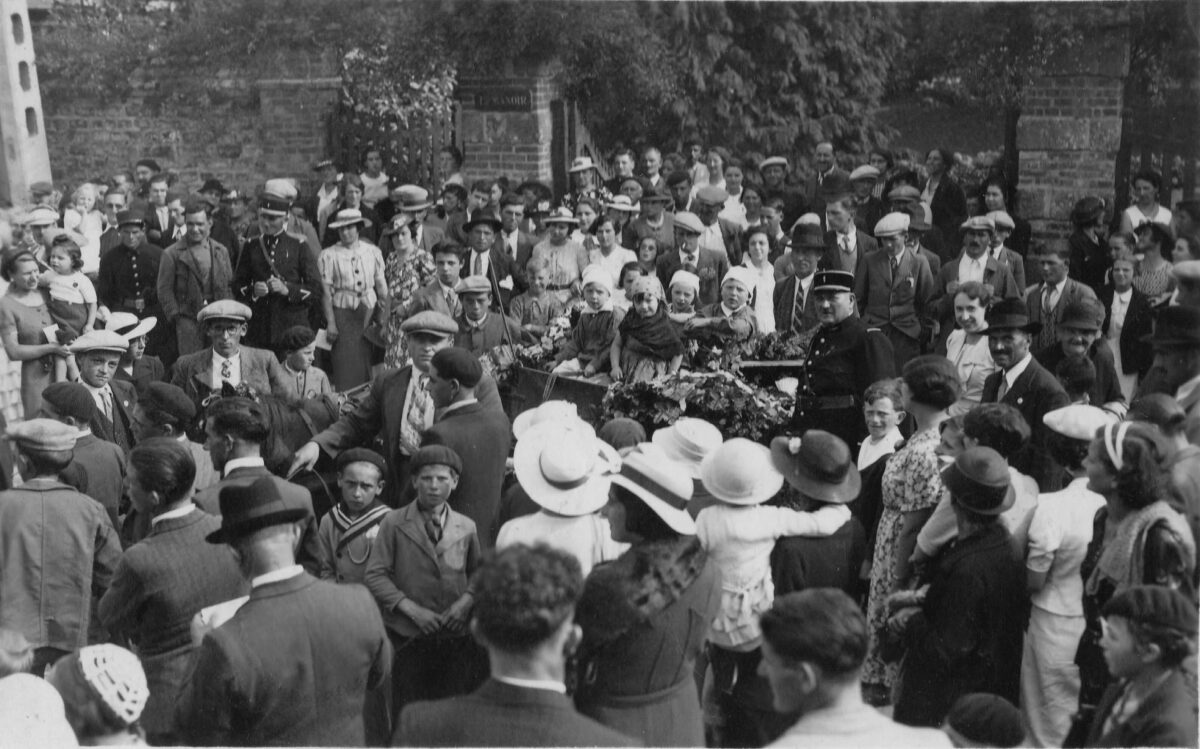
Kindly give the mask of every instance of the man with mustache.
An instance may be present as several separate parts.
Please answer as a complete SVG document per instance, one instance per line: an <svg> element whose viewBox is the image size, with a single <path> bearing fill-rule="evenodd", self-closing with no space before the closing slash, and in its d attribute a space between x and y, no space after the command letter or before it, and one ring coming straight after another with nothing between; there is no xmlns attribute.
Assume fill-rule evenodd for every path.
<svg viewBox="0 0 1200 749"><path fill-rule="evenodd" d="M1123 419L1127 405L1116 374L1114 354L1108 343L1099 333L1105 310L1098 304L1086 299L1081 299L1070 303L1064 310L1062 319L1057 326L1057 342L1034 353L1034 358L1049 371L1055 372L1061 362L1070 357L1084 357L1091 361L1096 371L1096 382L1088 393L1090 404L1100 407Z"/></svg>

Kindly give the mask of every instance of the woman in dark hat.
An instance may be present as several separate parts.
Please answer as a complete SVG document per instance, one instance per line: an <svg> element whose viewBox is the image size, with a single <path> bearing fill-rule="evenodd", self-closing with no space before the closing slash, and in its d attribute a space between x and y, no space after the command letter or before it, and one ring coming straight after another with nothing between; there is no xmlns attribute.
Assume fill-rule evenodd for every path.
<svg viewBox="0 0 1200 749"><path fill-rule="evenodd" d="M704 727L693 667L721 600L719 580L695 534L695 524L686 509L693 485L687 470L654 444L644 443L625 456L620 473L613 475L608 504L601 512L607 517L614 541L631 544L631 548L615 561L594 567L576 609L576 621L584 630L578 658L576 704L582 713L649 746L704 746Z"/></svg>
<svg viewBox="0 0 1200 749"><path fill-rule="evenodd" d="M956 700L964 695L979 692L999 695L1013 703L1017 701L1024 619L1027 605L1022 564L1012 556L1009 535L998 518L1014 501L1007 463L995 450L983 447L967 448L942 475L942 482L950 493L958 527L958 542L944 551L933 563L925 596L904 594L919 603L900 607L887 621L889 632L902 641L905 651L894 720L909 725L940 726Z"/></svg>
<svg viewBox="0 0 1200 749"><path fill-rule="evenodd" d="M1070 219L1075 229L1068 239L1070 250L1069 275L1095 290L1099 292L1104 283L1107 271L1111 266L1111 255L1107 247L1105 235L1107 223L1105 219L1106 205L1103 199L1092 196L1087 196L1078 201L1072 211Z"/></svg>
<svg viewBox="0 0 1200 749"><path fill-rule="evenodd" d="M882 515L877 529L868 602L868 619L872 626L871 648L864 666L863 681L870 699L885 704L896 676L896 665L884 662L881 650L883 632L887 621L886 599L895 591L905 586L908 578L907 563L915 547L916 534L935 508L943 490L936 450L940 442L940 424L948 418L948 410L957 400L961 391L956 368L946 357L927 355L912 359L903 369L902 380L903 409L916 420L916 431L906 444L891 457L883 475Z"/></svg>
<svg viewBox="0 0 1200 749"><path fill-rule="evenodd" d="M1083 608L1087 623L1075 660L1080 669L1081 684L1077 722L1066 743L1077 747L1111 678L1100 647L1102 609L1115 594L1135 585L1166 585L1183 591L1195 601L1195 541L1185 518L1168 504L1170 475L1168 465L1170 446L1154 426L1136 421L1105 425L1093 438L1084 464L1090 489L1104 497L1106 503L1095 514L1092 537L1080 569L1084 580Z"/></svg>

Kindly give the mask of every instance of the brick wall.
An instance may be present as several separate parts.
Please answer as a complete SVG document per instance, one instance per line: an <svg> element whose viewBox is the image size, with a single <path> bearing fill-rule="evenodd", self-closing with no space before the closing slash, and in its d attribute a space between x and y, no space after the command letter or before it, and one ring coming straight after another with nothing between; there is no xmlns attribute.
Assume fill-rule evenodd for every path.
<svg viewBox="0 0 1200 749"><path fill-rule="evenodd" d="M1018 128L1018 146L1020 150L1021 202L1023 216L1031 222L1035 236L1046 239L1067 237L1071 232L1070 213L1077 200L1088 195L1096 195L1111 201L1114 191L1114 177L1121 134L1121 114L1124 78L1127 73L1129 50L1123 29L1114 29L1089 41L1084 52L1061 55L1049 68L1057 72L1038 80L1028 89Z"/></svg>
<svg viewBox="0 0 1200 749"><path fill-rule="evenodd" d="M527 179L536 179L548 182L552 179L552 123L550 102L561 97L552 68L542 67L537 69L499 71L493 74L463 75L459 81L460 110L458 128L458 140L464 154L466 171L473 176L507 176L514 184ZM502 90L528 92L529 101L528 111L496 111L485 102L485 95Z"/></svg>

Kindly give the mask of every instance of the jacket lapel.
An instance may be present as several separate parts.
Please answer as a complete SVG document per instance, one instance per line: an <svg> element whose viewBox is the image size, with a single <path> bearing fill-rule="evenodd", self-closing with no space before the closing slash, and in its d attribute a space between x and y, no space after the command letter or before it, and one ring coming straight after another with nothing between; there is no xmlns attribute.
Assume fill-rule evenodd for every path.
<svg viewBox="0 0 1200 749"><path fill-rule="evenodd" d="M415 500L403 508L404 514L400 527L401 531L411 539L425 553L436 563L437 559L437 552L425 529L423 519ZM443 542L445 539L445 534L443 534Z"/></svg>

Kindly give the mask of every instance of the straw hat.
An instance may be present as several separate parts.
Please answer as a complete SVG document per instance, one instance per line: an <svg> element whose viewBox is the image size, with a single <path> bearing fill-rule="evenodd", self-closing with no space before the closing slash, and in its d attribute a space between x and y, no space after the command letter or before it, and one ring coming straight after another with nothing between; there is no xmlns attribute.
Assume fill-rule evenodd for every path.
<svg viewBox="0 0 1200 749"><path fill-rule="evenodd" d="M594 513L607 503L611 476L622 465L617 451L597 438L591 426L580 420L561 423L545 422L528 429L517 443L514 452L514 470L519 483L533 501L546 510L559 515L574 517Z"/></svg>
<svg viewBox="0 0 1200 749"><path fill-rule="evenodd" d="M713 497L725 503L742 506L760 504L778 493L784 482L784 477L772 463L770 450L764 446L744 438L733 438L723 444L705 458L701 465L701 480L703 485Z"/></svg>
<svg viewBox="0 0 1200 749"><path fill-rule="evenodd" d="M519 414L514 418L512 428L514 437L518 440L533 426L546 423L562 424L579 420L578 410L575 404L564 400L550 400L544 402L535 408L527 410Z"/></svg>
<svg viewBox="0 0 1200 749"><path fill-rule="evenodd" d="M668 457L684 466L692 479L700 479L700 466L705 457L722 445L723 438L718 428L705 420L695 418L685 417L679 419L669 427L656 430L652 436L652 442L664 451Z"/></svg>
<svg viewBox="0 0 1200 749"><path fill-rule="evenodd" d="M659 447L652 443L641 443L625 455L619 472L611 477L611 483L626 490L643 502L672 529L683 535L693 535L697 532L694 520L686 510L693 491L693 485L685 467L672 459Z"/></svg>

